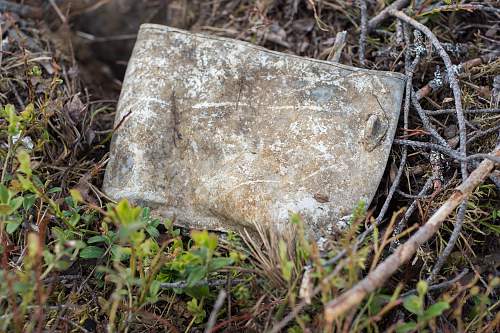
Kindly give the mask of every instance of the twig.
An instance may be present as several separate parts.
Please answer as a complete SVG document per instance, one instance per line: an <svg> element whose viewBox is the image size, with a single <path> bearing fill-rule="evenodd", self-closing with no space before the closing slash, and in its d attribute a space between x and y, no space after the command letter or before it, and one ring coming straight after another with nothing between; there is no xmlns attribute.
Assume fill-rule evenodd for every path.
<svg viewBox="0 0 500 333"><path fill-rule="evenodd" d="M14 144L12 140L12 136L10 134L8 137L8 148L4 163L3 162L3 166L1 174L0 182L3 186L7 172L9 161L11 157L12 152L14 149Z"/></svg>
<svg viewBox="0 0 500 333"><path fill-rule="evenodd" d="M484 109L474 109L464 110L464 113L469 114L493 113L500 113L500 109L496 108L486 108ZM457 110L453 109L444 109L440 110L424 110L425 113L429 115L442 115L455 114Z"/></svg>
<svg viewBox="0 0 500 333"><path fill-rule="evenodd" d="M205 333L210 333L212 330L216 322L217 316L218 311L220 310L224 303L224 301L227 295L226 291L222 288L219 293L215 303L212 311L209 317L209 319L206 328Z"/></svg>
<svg viewBox="0 0 500 333"><path fill-rule="evenodd" d="M365 231L358 236L356 241L352 248L356 248L360 246L368 235L373 232L375 226L379 226L375 223L368 227ZM331 258L327 260L323 263L324 267L332 265L336 263L346 255L348 249L342 249L338 254ZM400 223L406 222L413 213L418 202L416 198L412 203L406 212L403 218ZM427 191L431 188L433 183L433 179L429 178L423 188L419 195L423 195L427 193ZM405 228L403 226L398 233L399 233ZM396 230L398 230L396 226Z"/></svg>
<svg viewBox="0 0 500 333"><path fill-rule="evenodd" d="M469 271L470 270L466 269L463 271L454 278L451 280L447 281L437 284L431 285L428 287L428 291L432 291L445 289L451 286L460 280L466 275L467 275ZM416 293L417 292L416 288L401 295L401 297L405 297Z"/></svg>
<svg viewBox="0 0 500 333"><path fill-rule="evenodd" d="M449 214L480 184L481 184L494 168L494 163L490 160L483 160L480 164L461 185L456 188L454 192L448 199L430 218L422 227L392 254L363 279L352 288L328 303L325 309L325 320L330 324L337 318L361 302L365 296L382 286L388 278L394 274L399 268L413 256L418 248L433 237ZM494 153L495 156L500 157L500 146L498 146Z"/></svg>
<svg viewBox="0 0 500 333"><path fill-rule="evenodd" d="M204 281L199 281L190 287L208 286L211 287L223 286L227 284L227 280L224 280L220 279L222 280ZM184 289L188 287L188 283L185 281L178 281L180 282L162 283L160 284L160 288L165 289ZM232 285L236 285L240 283L246 282L248 280L242 279L233 279L235 280L231 280Z"/></svg>
<svg viewBox="0 0 500 333"><path fill-rule="evenodd" d="M329 61L339 63L341 57L342 51L345 45L347 33L348 32L344 30L337 33L336 35L334 44L327 59Z"/></svg>
<svg viewBox="0 0 500 333"><path fill-rule="evenodd" d="M366 62L365 55L366 42L367 34L367 7L366 0L358 0L358 5L360 9L361 19L360 27L359 48L358 57L359 55L359 60L360 64L364 66Z"/></svg>
<svg viewBox="0 0 500 333"><path fill-rule="evenodd" d="M80 31L76 31L76 35L93 43L97 43L115 41L133 40L137 39L137 34L127 34L117 35L102 37L98 37L91 34Z"/></svg>
<svg viewBox="0 0 500 333"><path fill-rule="evenodd" d="M83 278L83 276L81 275L62 275L58 276L50 277L43 279L43 283L48 284L50 284L56 282L69 281L74 280L78 280Z"/></svg>
<svg viewBox="0 0 500 333"><path fill-rule="evenodd" d="M395 236L399 235L407 226L407 222L417 207L419 201L422 196L426 195L431 188L433 184L433 178L428 178L426 182L421 190L418 194L418 196L411 204L406 211L402 219L398 223L394 229L393 232L394 239L391 243L390 248L390 253L394 252L395 248L400 245L399 240Z"/></svg>
<svg viewBox="0 0 500 333"><path fill-rule="evenodd" d="M407 150L404 146L403 150L399 168L398 169L396 176L383 205L376 219L375 224L379 224L384 217L388 209L394 193L399 185L401 177L405 167L406 163L407 155ZM405 135L408 128L408 121L410 106L410 100L412 93L412 80L415 68L418 64L420 58L418 55L405 71L407 76L406 81L406 86L404 108L404 129Z"/></svg>
<svg viewBox="0 0 500 333"><path fill-rule="evenodd" d="M471 59L464 62L456 66L454 66L456 70L460 72L460 73L464 72L469 69L483 64L488 62L492 60L495 56L494 54L488 54L488 55L481 57ZM418 100L419 100L427 96L432 92L441 88L444 84L448 82L448 77L444 76L442 79L442 84L436 85L435 83L435 79L431 80L424 86L418 90L416 95Z"/></svg>
<svg viewBox="0 0 500 333"><path fill-rule="evenodd" d="M49 0L49 2L52 7L64 25L65 24L67 23L67 19L61 11L59 7L57 5L55 1L56 0Z"/></svg>
<svg viewBox="0 0 500 333"><path fill-rule="evenodd" d="M151 319L161 323L161 324L165 326L166 327L164 328L169 330L166 332L178 333L177 327L171 322L171 320L158 315L139 308L134 308L123 306L119 306L127 311L130 311L138 315L140 315Z"/></svg>
<svg viewBox="0 0 500 333"><path fill-rule="evenodd" d="M210 333L214 333L222 329L231 323L243 320L248 320L254 318L261 312L269 309L273 307L282 302L282 300L277 300L267 304L266 304L257 308L253 311L249 313L245 313L241 315L237 316L233 316L232 318L218 324L210 331Z"/></svg>
<svg viewBox="0 0 500 333"><path fill-rule="evenodd" d="M443 172L444 167L443 164L443 157L441 153L437 152L431 152L429 155L429 160L431 165L434 190L434 194L440 191L442 187L442 182L444 181Z"/></svg>
<svg viewBox="0 0 500 333"><path fill-rule="evenodd" d="M467 202L468 201L464 200L461 205L457 214L456 221L452 233L448 242L445 248L442 253L439 257L431 272L431 273L427 279L427 282L432 282L443 266L447 259L451 253L460 235L463 225L467 208Z"/></svg>
<svg viewBox="0 0 500 333"><path fill-rule="evenodd" d="M278 333L282 331L290 321L294 319L302 310L308 304L308 300L304 298L279 322L273 326L271 330L267 333ZM311 294L311 298L314 297L320 293L324 284L328 283L331 279L339 274L339 272L346 266L339 264L325 277L322 280L314 289Z"/></svg>
<svg viewBox="0 0 500 333"><path fill-rule="evenodd" d="M454 95L456 113L457 117L459 130L460 146L459 150L462 157L466 157L466 142L467 138L465 121L461 99L461 93L456 74L456 70L451 61L449 56L437 38L430 29L400 11L392 9L388 12L392 15L403 21L424 33L430 41L442 59L445 65L449 83ZM467 163L463 162L461 165L461 172L463 181L468 176Z"/></svg>
<svg viewBox="0 0 500 333"><path fill-rule="evenodd" d="M393 10L399 10L407 6L410 2L410 0L397 0L392 3L392 4L388 6L368 22L368 31L372 31L373 30L385 20L390 16L390 11Z"/></svg>
<svg viewBox="0 0 500 333"><path fill-rule="evenodd" d="M441 12L452 11L456 11L463 10L471 12L476 10L496 12L496 13L500 13L500 9L488 6L482 5L478 3L462 4L457 3L452 5L446 5L435 7L427 11L418 14L418 16L423 16L431 14L436 14Z"/></svg>
<svg viewBox="0 0 500 333"><path fill-rule="evenodd" d="M474 135L467 140L467 144L469 144L473 142L479 138L483 137L492 133L497 132L500 130L500 125L484 130L480 130L475 133L474 134Z"/></svg>
<svg viewBox="0 0 500 333"><path fill-rule="evenodd" d="M67 323L68 323L74 327L78 329L82 332L87 333L91 333L91 332L82 326L71 320L67 318L60 316L57 318L59 319Z"/></svg>
<svg viewBox="0 0 500 333"><path fill-rule="evenodd" d="M441 145L447 147L449 147L448 143L434 128L431 124L429 119L417 100L415 91L413 91L411 95L412 103L418 114L422 122L424 129L431 134L434 139Z"/></svg>
<svg viewBox="0 0 500 333"><path fill-rule="evenodd" d="M432 197L432 195L425 194L419 195L418 194L414 195L404 192L401 190L396 190L396 193L400 195L405 198L410 199L416 199L420 200L424 199L428 199Z"/></svg>
<svg viewBox="0 0 500 333"><path fill-rule="evenodd" d="M441 152L461 162L465 162L477 159L481 159L485 158L490 159L496 163L500 163L500 158L489 154L484 154L480 153L464 157L458 154L455 150L436 144L425 142L413 141L409 140L395 139L393 143L397 144L410 146L416 148L421 148L428 149Z"/></svg>
<svg viewBox="0 0 500 333"><path fill-rule="evenodd" d="M461 232L463 225L467 208L467 200L464 200L461 204L459 208L458 212L456 216L456 221L452 233L444 250L439 256L437 261L434 266L430 274L426 280L429 283L431 283L439 272L449 256L450 255Z"/></svg>
<svg viewBox="0 0 500 333"><path fill-rule="evenodd" d="M408 77L406 93L405 99L405 128L409 127L408 126L408 115L406 114L409 110L409 106L411 98L413 94L412 81L413 76L413 72L418 64L418 59L420 58L421 52L417 52L414 61L411 66L407 64L410 62L410 44L411 44L409 36L410 32L407 24L402 22L401 20L397 20L403 25L403 35L406 45L407 45L405 53L405 70ZM396 236L400 234L406 226L406 222L413 213L417 205L417 197L411 204L410 206L406 211L404 216L398 223L398 224L393 231L394 240L391 243L390 247L390 251L392 252L394 245L398 244L399 240ZM424 188L419 194L425 194L428 190L428 185L430 188L430 180L428 180L424 186Z"/></svg>

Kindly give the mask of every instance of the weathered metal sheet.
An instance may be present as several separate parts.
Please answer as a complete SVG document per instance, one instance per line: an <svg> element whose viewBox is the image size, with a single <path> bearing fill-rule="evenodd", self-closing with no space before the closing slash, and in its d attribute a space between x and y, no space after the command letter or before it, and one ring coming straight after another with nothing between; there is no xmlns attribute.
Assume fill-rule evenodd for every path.
<svg viewBox="0 0 500 333"><path fill-rule="evenodd" d="M192 33L159 25L146 24L142 26L126 73L115 122L118 128L113 137L110 157L104 181L104 190L114 199L126 198L153 208L156 213L189 227L223 230L239 230L252 227L254 223L275 225L282 229L287 227L290 212L299 212L312 233L316 236L337 232L343 220L361 199L370 203L383 174L396 128L403 92L404 76L396 73L372 71L270 51L246 42Z"/></svg>

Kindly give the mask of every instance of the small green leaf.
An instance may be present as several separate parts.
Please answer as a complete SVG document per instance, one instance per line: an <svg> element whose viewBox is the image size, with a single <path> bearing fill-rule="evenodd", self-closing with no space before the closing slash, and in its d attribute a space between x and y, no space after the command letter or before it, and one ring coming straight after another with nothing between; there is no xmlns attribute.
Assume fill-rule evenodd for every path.
<svg viewBox="0 0 500 333"><path fill-rule="evenodd" d="M28 153L24 150L20 150L18 154L17 153L17 158L20 164L18 171L23 173L29 177L32 175L32 172L30 164L30 157Z"/></svg>
<svg viewBox="0 0 500 333"><path fill-rule="evenodd" d="M160 235L160 234L156 227L151 226L147 226L146 229L147 233L153 238L157 239Z"/></svg>
<svg viewBox="0 0 500 333"><path fill-rule="evenodd" d="M187 282L187 287L193 287L196 283L200 281L205 277L207 272L205 267L203 266L196 266L190 271L186 282Z"/></svg>
<svg viewBox="0 0 500 333"><path fill-rule="evenodd" d="M210 252L213 252L217 247L218 240L216 235L210 233L206 230L200 231L196 231L196 230L191 232L191 237L194 241L196 245L197 246L202 248L203 247L207 248Z"/></svg>
<svg viewBox="0 0 500 333"><path fill-rule="evenodd" d="M9 201L11 196L10 192L6 186L2 184L0 184L0 203L2 203L7 204Z"/></svg>
<svg viewBox="0 0 500 333"><path fill-rule="evenodd" d="M187 310L192 314L195 319L195 323L200 324L198 323L202 323L206 316L206 312L203 308L203 306L202 302L198 303L197 299L193 298L191 301L187 302Z"/></svg>
<svg viewBox="0 0 500 333"><path fill-rule="evenodd" d="M181 293L183 292L192 297L199 299L210 296L210 291L208 286L206 285L200 285L202 286L198 286L190 288L181 289L177 289L176 293Z"/></svg>
<svg viewBox="0 0 500 333"><path fill-rule="evenodd" d="M26 191L30 191L35 192L36 190L33 183L29 179L24 177L24 176L18 174L18 179L21 184L22 188Z"/></svg>
<svg viewBox="0 0 500 333"><path fill-rule="evenodd" d="M61 242L65 242L67 240L67 236L64 230L58 227L53 227L51 230L56 239Z"/></svg>
<svg viewBox="0 0 500 333"><path fill-rule="evenodd" d="M38 65L34 65L29 71L28 74L32 76L39 77L42 75L42 71L40 67Z"/></svg>
<svg viewBox="0 0 500 333"><path fill-rule="evenodd" d="M35 111L33 103L29 103L31 104L28 104L24 110L24 111L21 112L21 118L24 120L30 120L32 117Z"/></svg>
<svg viewBox="0 0 500 333"><path fill-rule="evenodd" d="M80 240L73 240L71 243L71 247L77 249L82 249L86 247L87 247L87 243L86 245L85 242Z"/></svg>
<svg viewBox="0 0 500 333"><path fill-rule="evenodd" d="M12 199L11 199L9 204L11 207L13 211L17 211L21 206L23 203L24 198L20 196Z"/></svg>
<svg viewBox="0 0 500 333"><path fill-rule="evenodd" d="M423 315L422 319L426 321L439 316L446 310L450 308L450 305L446 302L441 301L436 303L432 305L427 309L425 311Z"/></svg>
<svg viewBox="0 0 500 333"><path fill-rule="evenodd" d="M29 210L34 204L37 198L36 197L34 194L29 194L24 196L23 205L23 207L25 210Z"/></svg>
<svg viewBox="0 0 500 333"><path fill-rule="evenodd" d="M123 199L117 204L115 208L116 214L119 220L119 222L125 226L129 226L131 225L138 220L139 217L142 209L139 207L132 207L126 199Z"/></svg>
<svg viewBox="0 0 500 333"><path fill-rule="evenodd" d="M125 260L129 258L131 254L131 250L129 247L125 247L117 245L112 245L111 248L112 260L116 261L120 261Z"/></svg>
<svg viewBox="0 0 500 333"><path fill-rule="evenodd" d="M160 293L161 282L156 280L153 280L149 288L149 294L153 301L156 301L158 297L159 291Z"/></svg>
<svg viewBox="0 0 500 333"><path fill-rule="evenodd" d="M289 259L288 254L286 243L285 244L284 240L280 239L278 246L279 253L280 257L280 262L281 270L283 278L287 281L290 281L292 276L293 264Z"/></svg>
<svg viewBox="0 0 500 333"><path fill-rule="evenodd" d="M75 204L76 203L80 203L84 201L82 196L80 192L81 191L79 191L75 189L70 189L70 194Z"/></svg>
<svg viewBox="0 0 500 333"><path fill-rule="evenodd" d="M198 303L197 299L193 298L192 300L187 302L187 310L193 314L199 311Z"/></svg>
<svg viewBox="0 0 500 333"><path fill-rule="evenodd" d="M412 331L416 329L417 325L415 322L409 322L398 325L396 329L396 333L406 333Z"/></svg>
<svg viewBox="0 0 500 333"><path fill-rule="evenodd" d="M77 225L80 220L81 217L80 214L76 213L74 214L70 217L70 218L68 222L72 227L73 225L73 227Z"/></svg>
<svg viewBox="0 0 500 333"><path fill-rule="evenodd" d="M80 257L84 259L92 259L101 258L105 252L104 249L94 246L89 246L85 248L80 252Z"/></svg>
<svg viewBox="0 0 500 333"><path fill-rule="evenodd" d="M219 258L215 258L210 261L209 266L209 271L214 272L212 271L216 271L226 266L232 265L233 261L231 258L221 257Z"/></svg>
<svg viewBox="0 0 500 333"><path fill-rule="evenodd" d="M49 194L56 193L58 193L62 191L62 188L60 187L55 187L50 189L46 192Z"/></svg>
<svg viewBox="0 0 500 333"><path fill-rule="evenodd" d="M407 296L404 300L403 305L405 309L414 314L421 315L422 313L422 308L423 306L421 298L415 295Z"/></svg>
<svg viewBox="0 0 500 333"><path fill-rule="evenodd" d="M44 249L43 254L44 260L47 265L53 264L55 260L55 255L50 252L51 251L45 250Z"/></svg>
<svg viewBox="0 0 500 333"><path fill-rule="evenodd" d="M88 244L92 244L96 243L105 242L106 240L107 239L103 236L101 235L98 235L90 237L87 241Z"/></svg>
<svg viewBox="0 0 500 333"><path fill-rule="evenodd" d="M417 291L420 296L422 296L426 294L428 289L428 285L426 281L425 281L422 280L417 283Z"/></svg>
<svg viewBox="0 0 500 333"><path fill-rule="evenodd" d="M0 204L0 215L10 215L12 212L13 211L11 206L8 204Z"/></svg>
<svg viewBox="0 0 500 333"><path fill-rule="evenodd" d="M295 213L291 214L290 218L290 222L295 225L300 225L302 222L301 216L299 214Z"/></svg>
<svg viewBox="0 0 500 333"><path fill-rule="evenodd" d="M15 293L21 295L25 295L31 291L34 287L32 283L29 281L20 281L14 283L14 288L13 288Z"/></svg>
<svg viewBox="0 0 500 333"><path fill-rule="evenodd" d="M21 224L21 221L9 221L6 226L6 232L9 234L13 234L18 228Z"/></svg>
<svg viewBox="0 0 500 333"><path fill-rule="evenodd" d="M14 136L19 134L20 132L19 127L19 123L21 119L16 113L14 106L10 104L9 104L4 107L3 112L4 116L8 121L8 133L10 136Z"/></svg>

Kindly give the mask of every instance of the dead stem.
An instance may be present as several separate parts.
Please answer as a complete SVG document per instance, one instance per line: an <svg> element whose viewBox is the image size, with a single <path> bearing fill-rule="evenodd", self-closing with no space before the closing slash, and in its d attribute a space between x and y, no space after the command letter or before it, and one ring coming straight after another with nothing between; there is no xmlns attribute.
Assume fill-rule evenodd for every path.
<svg viewBox="0 0 500 333"><path fill-rule="evenodd" d="M478 185L482 183L491 172L496 164L490 160L485 159L471 174L461 185L456 188L454 192L448 199L431 217L420 229L403 244L398 247L393 254L388 257L362 280L352 288L335 299L329 302L325 307L325 318L327 323L331 323L339 316L343 314L354 306L360 303L367 295L379 287L407 261L413 256L417 249L431 238L439 229L441 225L446 218ZM500 145L494 152L495 156L500 157Z"/></svg>

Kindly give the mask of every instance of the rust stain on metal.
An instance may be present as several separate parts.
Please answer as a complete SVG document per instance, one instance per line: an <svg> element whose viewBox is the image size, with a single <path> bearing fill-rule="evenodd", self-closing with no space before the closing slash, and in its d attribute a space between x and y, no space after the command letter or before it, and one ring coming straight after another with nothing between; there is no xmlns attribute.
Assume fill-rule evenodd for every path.
<svg viewBox="0 0 500 333"><path fill-rule="evenodd" d="M328 62L274 52L245 42L198 34L158 25L147 24L142 26L125 78L116 117L116 124L120 124L124 116L132 112L114 134L111 147L111 155L104 181L104 190L115 199L125 198L152 207L155 213L170 218L175 215L177 223L190 227L237 231L257 223L287 228L290 212L300 213L312 234L318 237L339 229L359 200L371 201L384 171L397 124L404 85L404 76L394 73L365 70Z"/></svg>

